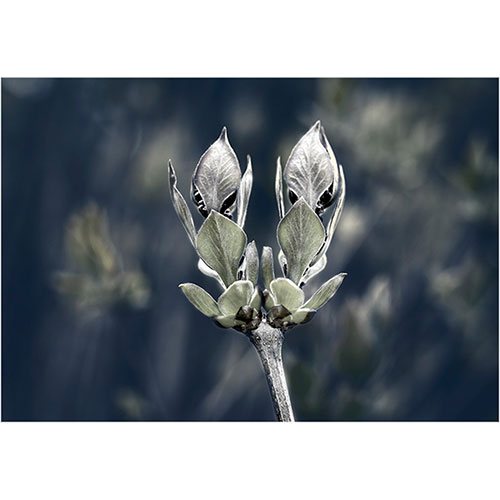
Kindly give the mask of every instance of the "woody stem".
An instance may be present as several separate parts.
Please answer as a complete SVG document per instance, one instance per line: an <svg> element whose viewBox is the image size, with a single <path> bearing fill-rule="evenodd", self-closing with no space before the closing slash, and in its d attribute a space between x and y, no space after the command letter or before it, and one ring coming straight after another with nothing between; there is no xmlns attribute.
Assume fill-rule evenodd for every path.
<svg viewBox="0 0 500 500"><path fill-rule="evenodd" d="M280 421L294 421L294 417L288 390L283 366L282 353L283 333L278 329L272 327L267 323L263 321L258 328L248 333L249 338L256 349L258 353L265 373L271 396L277 420Z"/></svg>

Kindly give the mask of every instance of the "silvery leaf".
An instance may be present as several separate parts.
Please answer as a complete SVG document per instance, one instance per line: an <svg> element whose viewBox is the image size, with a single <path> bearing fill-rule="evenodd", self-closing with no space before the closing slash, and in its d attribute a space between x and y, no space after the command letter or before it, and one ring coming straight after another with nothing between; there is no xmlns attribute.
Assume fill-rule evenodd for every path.
<svg viewBox="0 0 500 500"><path fill-rule="evenodd" d="M198 268L200 272L207 276L215 279L224 290L226 287L217 272L210 268L202 259L198 259Z"/></svg>
<svg viewBox="0 0 500 500"><path fill-rule="evenodd" d="M309 281L315 276L321 272L325 268L327 263L327 259L326 255L323 255L315 264L310 266L306 271L303 276L301 286Z"/></svg>
<svg viewBox="0 0 500 500"><path fill-rule="evenodd" d="M314 294L302 307L311 309L318 310L326 304L334 295L342 283L347 273L340 273L329 280L320 287Z"/></svg>
<svg viewBox="0 0 500 500"><path fill-rule="evenodd" d="M233 283L218 299L218 306L222 314L227 315L232 314L236 314L240 307L250 304L254 290L253 284L247 280L241 280Z"/></svg>
<svg viewBox="0 0 500 500"><path fill-rule="evenodd" d="M169 160L168 168L169 176L169 185L171 198L176 212L193 246L196 248L195 239L196 241L196 232L193 220L192 215L182 195L176 186L177 180L174 168L171 160Z"/></svg>
<svg viewBox="0 0 500 500"><path fill-rule="evenodd" d="M330 245L337 226L341 216L344 204L346 191L345 184L345 179L342 164L339 167L339 186L336 203L333 209L332 214L327 226L325 242L317 256L313 259L312 265L315 265L326 253Z"/></svg>
<svg viewBox="0 0 500 500"><path fill-rule="evenodd" d="M323 139L321 132L321 125L318 120L311 128L299 141L295 146L292 151L285 167L283 175L289 190L290 201L293 203L298 199L303 197L311 208L316 211L322 211L319 202L322 195L334 186L334 171L335 167Z"/></svg>
<svg viewBox="0 0 500 500"><path fill-rule="evenodd" d="M254 240L248 244L245 252L246 268L246 278L250 281L255 285L257 284L259 269L259 259L257 249Z"/></svg>
<svg viewBox="0 0 500 500"><path fill-rule="evenodd" d="M292 312L298 309L304 303L304 292L294 283L290 280L285 278L278 278L270 283L270 289L277 304L285 306L288 310Z"/></svg>
<svg viewBox="0 0 500 500"><path fill-rule="evenodd" d="M206 218L212 209L229 217L234 209L237 192L241 178L241 172L237 158L228 141L226 128L224 127L219 138L207 150L200 159L193 175L192 184L192 197L202 215Z"/></svg>
<svg viewBox="0 0 500 500"><path fill-rule="evenodd" d="M220 315L220 312L216 302L211 296L211 295L202 288L197 285L190 283L184 283L179 285L179 286L184 294L195 307L206 316L213 317Z"/></svg>
<svg viewBox="0 0 500 500"><path fill-rule="evenodd" d="M237 224L243 229L245 222L247 213L248 205L251 193L253 181L253 174L252 170L251 159L249 155L247 157L247 168L241 180L240 186L238 191L236 205L237 203Z"/></svg>
<svg viewBox="0 0 500 500"><path fill-rule="evenodd" d="M264 284L266 289L270 289L269 288L271 281L275 279L274 269L273 254L272 248L267 246L263 247L261 262L262 268L262 275Z"/></svg>
<svg viewBox="0 0 500 500"><path fill-rule="evenodd" d="M212 210L212 211L200 229L196 241L196 247L200 256L209 267L218 273L224 284L228 286L237 279L237 273L240 260L245 248L247 240L246 235L238 225L222 215Z"/></svg>
<svg viewBox="0 0 500 500"><path fill-rule="evenodd" d="M315 310L311 309L304 308L300 308L294 312L291 317L291 322L297 324L302 324L307 322L310 321L316 312Z"/></svg>
<svg viewBox="0 0 500 500"><path fill-rule="evenodd" d="M297 284L301 283L302 275L320 249L325 239L325 232L321 221L303 198L300 198L290 209L278 226L277 234L279 243L286 258L287 273L287 277Z"/></svg>
<svg viewBox="0 0 500 500"><path fill-rule="evenodd" d="M333 167L333 182L320 198L318 204L316 211L317 214L320 215L330 206L331 206L336 196L339 180L339 168L332 148L328 140L324 130L323 126L321 126L320 135L320 140L326 149L332 163Z"/></svg>
<svg viewBox="0 0 500 500"><path fill-rule="evenodd" d="M285 213L283 194L283 179L282 168L281 164L280 157L278 157L277 162L276 176L275 185L275 190L278 208L278 210L280 221L284 217Z"/></svg>

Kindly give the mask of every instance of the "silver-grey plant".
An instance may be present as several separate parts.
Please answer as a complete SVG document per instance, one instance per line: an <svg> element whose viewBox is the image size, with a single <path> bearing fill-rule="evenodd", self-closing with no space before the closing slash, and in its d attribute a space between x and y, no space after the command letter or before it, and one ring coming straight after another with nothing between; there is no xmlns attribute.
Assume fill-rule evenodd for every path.
<svg viewBox="0 0 500 500"><path fill-rule="evenodd" d="M345 181L342 166L338 165L321 123L317 121L294 147L283 171L278 157L275 188L280 220L277 229L277 237L280 248L278 259L283 277L275 277L272 247L263 247L260 263L255 241L248 242L244 227L253 180L251 160L247 155L247 168L242 177L238 160L228 140L225 126L220 136L201 157L192 177L191 196L200 213L205 219L200 229L196 230L191 212L178 188L173 164L169 159L169 186L174 207L199 258L198 267L202 273L215 279L223 290L217 301L206 291L196 284L186 283L179 285L186 297L198 310L224 328L232 328L247 335L256 348L262 363L270 390L277 419L292 422L294 418L284 372L281 353L284 332L307 321L333 297L347 274L341 273L328 280L306 301L303 286L326 267L327 260L326 253L330 245L342 211L345 197ZM290 205L287 210L283 193L283 180L286 184ZM321 217L328 208L332 210L326 227ZM264 288L257 286L260 266Z"/></svg>

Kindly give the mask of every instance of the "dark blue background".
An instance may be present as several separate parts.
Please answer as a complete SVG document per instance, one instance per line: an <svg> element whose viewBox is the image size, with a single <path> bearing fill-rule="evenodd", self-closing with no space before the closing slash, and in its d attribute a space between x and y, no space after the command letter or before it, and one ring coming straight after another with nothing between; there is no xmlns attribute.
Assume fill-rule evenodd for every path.
<svg viewBox="0 0 500 500"><path fill-rule="evenodd" d="M9 420L266 420L275 418L258 358L247 339L234 331L220 329L190 306L176 285L191 280L218 294L217 285L197 271L195 257L168 198L166 161L173 159L182 193L189 198L189 180L198 159L225 126L243 169L248 152L252 156L255 182L245 229L258 246L272 245L277 253L275 234L277 214L273 188L276 156L285 162L295 142L317 119L321 119L339 162L344 166L347 185L346 208L329 253L328 267L305 293L340 271L349 275L333 300L308 324L288 332L284 347L284 360L296 416L300 420L498 420L498 79L365 79L361 80L291 79L78 79L30 80L2 79L2 419ZM55 290L53 277L60 271L79 272L64 241L71 215L81 213L91 201L107 213L111 238L125 270L139 271L148 283L149 301L140 309L126 300L82 306L81 300Z"/></svg>

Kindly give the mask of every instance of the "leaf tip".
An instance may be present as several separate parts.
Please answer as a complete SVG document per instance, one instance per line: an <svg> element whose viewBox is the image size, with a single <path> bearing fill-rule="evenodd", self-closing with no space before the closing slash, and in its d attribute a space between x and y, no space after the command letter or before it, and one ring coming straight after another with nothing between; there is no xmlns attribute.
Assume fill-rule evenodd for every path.
<svg viewBox="0 0 500 500"><path fill-rule="evenodd" d="M177 179L176 176L175 170L173 166L173 163L171 159L169 159L167 169L168 167L169 180L171 184L175 185Z"/></svg>
<svg viewBox="0 0 500 500"><path fill-rule="evenodd" d="M227 130L226 126L223 126L221 133L219 137L219 139L224 141L227 142Z"/></svg>

